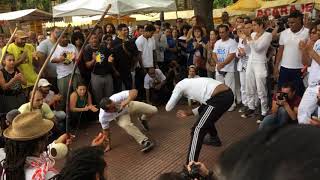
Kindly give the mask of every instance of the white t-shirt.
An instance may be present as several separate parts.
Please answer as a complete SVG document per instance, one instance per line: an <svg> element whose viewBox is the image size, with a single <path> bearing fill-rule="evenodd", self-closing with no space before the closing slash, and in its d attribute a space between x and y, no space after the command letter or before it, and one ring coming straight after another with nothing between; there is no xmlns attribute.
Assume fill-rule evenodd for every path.
<svg viewBox="0 0 320 180"><path fill-rule="evenodd" d="M250 53L251 52L250 47L247 43L245 44L243 39L239 38L238 48L236 54L239 59L238 63L237 64L237 71L241 72L242 71L247 68L247 63ZM239 48L243 48L246 54L245 56L240 57L239 54Z"/></svg>
<svg viewBox="0 0 320 180"><path fill-rule="evenodd" d="M151 78L148 73L146 75L144 79L144 88L147 89L153 88L158 84L164 81L165 79L166 81L166 77L165 76L160 69L155 69L155 78Z"/></svg>
<svg viewBox="0 0 320 180"><path fill-rule="evenodd" d="M309 68L309 75L308 84L310 85L320 82L320 65L313 59L310 67ZM318 55L320 55L320 40L317 40L316 43L315 43L313 48Z"/></svg>
<svg viewBox="0 0 320 180"><path fill-rule="evenodd" d="M154 67L153 60L153 50L155 50L156 49L154 37L147 39L142 35L140 36L139 36L135 42L138 50L141 52L142 52L142 63L145 68Z"/></svg>
<svg viewBox="0 0 320 180"><path fill-rule="evenodd" d="M58 58L64 54L66 54L67 57L65 62L57 63L56 69L57 73L57 78L60 79L67 76L72 73L74 62L69 59L72 55L73 54L77 57L78 52L75 46L71 44L69 44L65 47L63 47L59 45L57 47L51 58L51 62L53 58ZM68 63L70 64L67 64Z"/></svg>
<svg viewBox="0 0 320 180"><path fill-rule="evenodd" d="M217 86L222 84L222 83L218 81L211 78L207 78L202 77L198 78L186 78L178 83L175 87L173 91L170 99L165 107L166 111L171 111L177 103L182 96L184 96L189 99L195 100L201 103L202 104L206 104L206 101L211 98L213 92Z"/></svg>
<svg viewBox="0 0 320 180"><path fill-rule="evenodd" d="M251 52L249 56L248 63L254 62L255 63L265 63L267 62L267 58L266 56L267 52L272 40L272 34L267 32L264 32L257 40L252 40L248 42L249 46L250 46ZM251 35L251 38L254 39L257 33L255 32L254 31Z"/></svg>
<svg viewBox="0 0 320 180"><path fill-rule="evenodd" d="M99 122L100 122L103 129L105 129L109 128L109 122L110 122L120 116L124 114L128 113L128 107L125 108L118 112L112 112L114 113L107 112L104 110L100 108L99 117ZM129 96L129 90L126 90L113 95L108 98L114 102L114 103L119 104L123 101L127 99Z"/></svg>
<svg viewBox="0 0 320 180"><path fill-rule="evenodd" d="M302 41L307 41L309 37L309 29L303 27L299 32L295 33L292 32L290 28L287 29L281 32L279 41L279 45L284 45L284 49L281 62L281 66L292 69L298 69L303 68L302 59L302 54L300 50L299 49L299 42Z"/></svg>
<svg viewBox="0 0 320 180"><path fill-rule="evenodd" d="M228 55L234 53L236 53L237 48L237 44L236 41L230 38L226 41L222 41L222 39L218 40L215 44L213 52L216 53L218 61L219 62L224 62ZM235 72L235 59L233 59L230 63L224 66L220 71L229 72Z"/></svg>

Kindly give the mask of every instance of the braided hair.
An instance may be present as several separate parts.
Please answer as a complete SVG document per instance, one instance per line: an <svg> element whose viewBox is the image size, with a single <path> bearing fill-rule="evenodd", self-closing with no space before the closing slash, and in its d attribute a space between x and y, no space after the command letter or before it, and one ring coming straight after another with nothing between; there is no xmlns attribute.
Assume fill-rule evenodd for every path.
<svg viewBox="0 0 320 180"><path fill-rule="evenodd" d="M18 180L25 179L25 169L24 167L27 156L34 156L36 152L36 151L41 150L40 147L40 143L45 142L47 139L47 135L46 135L39 138L33 140L25 141L17 141L10 139L6 139L5 145L4 149L6 154L6 158L4 160L3 167L5 174L5 176L6 180Z"/></svg>
<svg viewBox="0 0 320 180"><path fill-rule="evenodd" d="M90 147L84 147L74 151L72 153L67 159L64 168L59 172L61 173L57 175L53 178L50 180L95 180L96 178L96 174L98 173L100 177L99 179L101 180L105 180L104 175L104 170L106 166L106 163L104 159L104 152L102 148L101 147L93 146L94 147L88 146Z"/></svg>

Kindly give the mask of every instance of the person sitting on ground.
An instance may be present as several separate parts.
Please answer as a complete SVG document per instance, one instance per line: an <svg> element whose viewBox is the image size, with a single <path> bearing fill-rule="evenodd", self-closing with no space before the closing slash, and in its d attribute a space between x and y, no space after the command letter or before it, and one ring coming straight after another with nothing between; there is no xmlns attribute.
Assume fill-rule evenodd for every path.
<svg viewBox="0 0 320 180"><path fill-rule="evenodd" d="M38 85L38 89L43 95L43 101L49 105L52 109L54 113L57 118L58 119L63 120L61 119L65 119L66 115L64 111L57 111L58 106L61 101L62 97L63 96L59 94L55 94L54 91L50 90L51 85L47 80L42 78L42 79L39 80Z"/></svg>
<svg viewBox="0 0 320 180"><path fill-rule="evenodd" d="M190 65L188 69L188 78L198 78L201 76L197 75L197 69L195 65Z"/></svg>
<svg viewBox="0 0 320 180"><path fill-rule="evenodd" d="M0 70L0 86L2 90L0 90L2 92L0 96L2 96L2 102L0 103L3 103L0 112L5 113L9 112L10 110L15 109L21 106L26 101L26 97L24 93L22 88L22 84L26 85L26 80L25 80L23 75L15 68L15 63L14 56L11 54L6 53L4 59L4 66L5 67Z"/></svg>
<svg viewBox="0 0 320 180"><path fill-rule="evenodd" d="M149 127L147 121L151 116L158 112L157 107L138 101L133 101L136 99L138 92L135 88L131 90L128 90L115 94L108 98L108 97L103 98L100 102L100 106L99 121L101 124L103 131L106 136L105 148L105 152L111 150L110 135L110 131L109 124L111 120L116 120L118 125L122 128L138 142L142 147L141 151L146 152L150 151L154 146L153 142L140 131L131 121L131 114L137 114L142 115L137 119L142 123L144 130L149 130Z"/></svg>
<svg viewBox="0 0 320 180"><path fill-rule="evenodd" d="M282 126L289 123L297 123L297 117L298 107L300 103L301 99L296 93L295 87L293 83L289 82L283 84L280 91L273 97L272 106L272 114L269 115L265 117L261 123L259 129L264 128L270 126Z"/></svg>
<svg viewBox="0 0 320 180"><path fill-rule="evenodd" d="M90 93L90 92L87 91L87 87L85 84L81 83L80 82L77 86L76 91L73 92L70 96L70 103L71 119L71 123L70 125L74 127L75 126L75 122L79 121L79 119L87 119L92 117L92 115L87 113L89 113L89 111L93 112L97 112L98 110L92 103L92 97Z"/></svg>
<svg viewBox="0 0 320 180"><path fill-rule="evenodd" d="M40 90L36 90L34 97L32 111L34 111L38 112L42 114L43 118L48 119L54 122L56 121L56 119L55 115L48 104L43 102L43 95L41 91ZM31 107L32 92L30 92L30 98L29 102L22 105L17 109L22 113L30 112L31 111Z"/></svg>
<svg viewBox="0 0 320 180"><path fill-rule="evenodd" d="M197 69L195 65L190 65L188 69L188 78L198 78L201 76L197 75ZM197 101L193 101L190 99L188 99L188 105L191 106L192 106L192 103Z"/></svg>
<svg viewBox="0 0 320 180"><path fill-rule="evenodd" d="M155 103L160 103L160 105L162 101L166 99L168 90L167 92L165 85L166 83L166 78L165 76L160 69L150 68L149 68L147 73L144 79L144 87L146 91L146 100L148 104Z"/></svg>
<svg viewBox="0 0 320 180"><path fill-rule="evenodd" d="M10 111L6 114L5 118L5 122L1 121L1 129L0 144L0 148L4 148L5 142L5 138L3 136L3 130L4 130L9 127L12 123L13 119L18 115L21 113L16 109L14 109Z"/></svg>
<svg viewBox="0 0 320 180"><path fill-rule="evenodd" d="M55 108L59 103L62 97L60 94L55 94L54 91L50 90L50 88L51 84L45 79L43 78L39 80L38 86L39 92L40 90L43 95L44 99L43 99L45 103L47 103L50 107Z"/></svg>

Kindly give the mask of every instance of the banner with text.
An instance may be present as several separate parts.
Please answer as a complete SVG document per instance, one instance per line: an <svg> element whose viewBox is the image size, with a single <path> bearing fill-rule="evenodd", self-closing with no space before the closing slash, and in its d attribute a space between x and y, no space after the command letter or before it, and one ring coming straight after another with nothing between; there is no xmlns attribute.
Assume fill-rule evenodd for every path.
<svg viewBox="0 0 320 180"><path fill-rule="evenodd" d="M299 10L304 14L312 13L313 7L313 3L308 3L304 4L294 4L282 6L266 8L264 9L259 9L256 11L256 15L257 17L268 16L272 15L272 16L276 17L280 15L281 16L288 16L292 11Z"/></svg>

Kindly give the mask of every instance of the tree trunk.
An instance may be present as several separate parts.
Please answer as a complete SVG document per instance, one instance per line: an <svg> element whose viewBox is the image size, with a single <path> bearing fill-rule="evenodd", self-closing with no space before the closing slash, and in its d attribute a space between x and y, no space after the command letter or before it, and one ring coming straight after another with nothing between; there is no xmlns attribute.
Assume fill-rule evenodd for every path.
<svg viewBox="0 0 320 180"><path fill-rule="evenodd" d="M211 30L214 28L213 17L213 1L215 0L192 0L192 5L194 9L194 14L201 17L201 18L204 22L204 24L206 27L206 29L210 31Z"/></svg>

